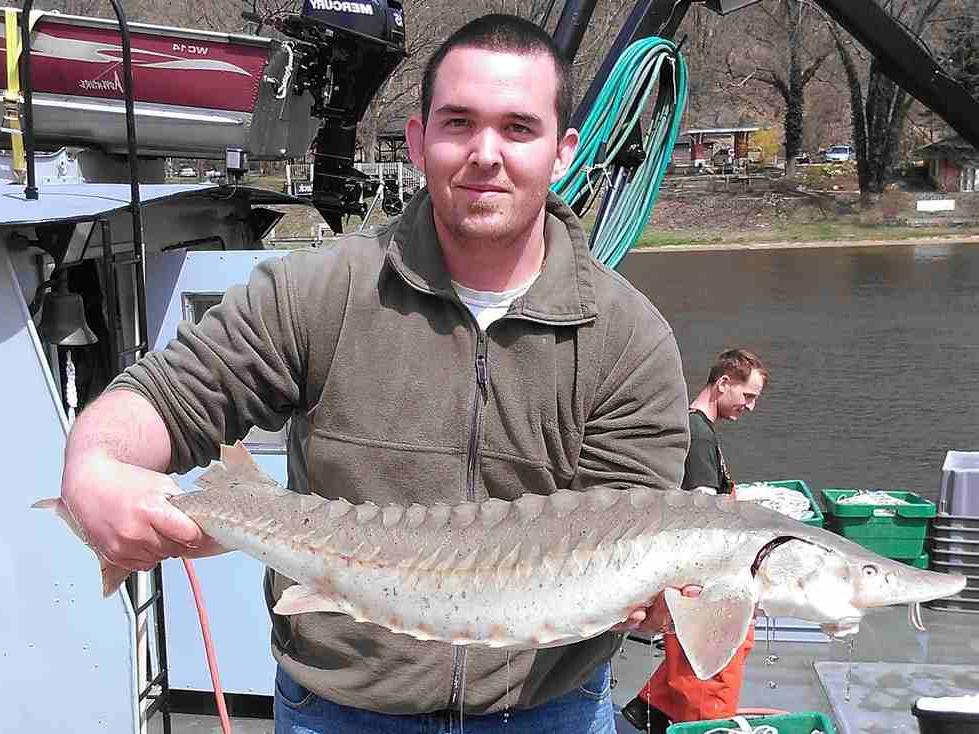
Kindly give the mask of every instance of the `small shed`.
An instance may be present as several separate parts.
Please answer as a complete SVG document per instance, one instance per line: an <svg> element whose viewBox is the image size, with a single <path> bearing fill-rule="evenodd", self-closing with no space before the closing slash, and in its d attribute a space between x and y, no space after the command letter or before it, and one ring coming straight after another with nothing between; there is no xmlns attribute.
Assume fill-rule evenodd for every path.
<svg viewBox="0 0 979 734"><path fill-rule="evenodd" d="M917 149L913 152L912 158L927 161L929 179L939 190L950 193L957 192L979 192L979 151L960 136L954 135Z"/></svg>
<svg viewBox="0 0 979 734"><path fill-rule="evenodd" d="M749 159L750 139L751 134L760 130L758 126L737 126L730 127L696 128L683 131L679 136L672 155L672 164L679 166L700 166L714 164L714 157L726 151L727 162Z"/></svg>
<svg viewBox="0 0 979 734"><path fill-rule="evenodd" d="M405 136L405 129L407 117L402 114L389 120L377 130L375 142L375 162L382 163L409 162L408 148Z"/></svg>

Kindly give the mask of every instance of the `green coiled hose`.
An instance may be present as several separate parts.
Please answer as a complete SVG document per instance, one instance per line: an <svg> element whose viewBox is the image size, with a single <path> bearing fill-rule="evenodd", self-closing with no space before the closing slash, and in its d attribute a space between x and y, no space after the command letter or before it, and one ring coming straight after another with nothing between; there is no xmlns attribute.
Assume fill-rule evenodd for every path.
<svg viewBox="0 0 979 734"><path fill-rule="evenodd" d="M582 211L586 202L598 192L603 180L612 191L591 235L591 250L596 259L614 269L639 238L650 217L678 135L687 97L687 67L675 43L655 36L634 41L621 55L581 127L579 146L568 172L550 188L577 211ZM656 89L652 118L643 143L646 158L622 186L615 187L609 177L616 159L646 109Z"/></svg>

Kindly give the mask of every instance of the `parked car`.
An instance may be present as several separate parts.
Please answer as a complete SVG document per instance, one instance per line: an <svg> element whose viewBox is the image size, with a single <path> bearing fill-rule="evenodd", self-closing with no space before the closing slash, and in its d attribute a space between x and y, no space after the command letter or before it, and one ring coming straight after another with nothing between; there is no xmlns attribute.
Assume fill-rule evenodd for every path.
<svg viewBox="0 0 979 734"><path fill-rule="evenodd" d="M823 156L826 162L840 162L853 160L855 156L853 148L849 145L832 145L825 150Z"/></svg>
<svg viewBox="0 0 979 734"><path fill-rule="evenodd" d="M197 173L195 169L188 166L180 168L177 174L178 177L196 177Z"/></svg>
<svg viewBox="0 0 979 734"><path fill-rule="evenodd" d="M204 173L204 177L208 179L215 179L223 176L223 173L215 169L210 169Z"/></svg>

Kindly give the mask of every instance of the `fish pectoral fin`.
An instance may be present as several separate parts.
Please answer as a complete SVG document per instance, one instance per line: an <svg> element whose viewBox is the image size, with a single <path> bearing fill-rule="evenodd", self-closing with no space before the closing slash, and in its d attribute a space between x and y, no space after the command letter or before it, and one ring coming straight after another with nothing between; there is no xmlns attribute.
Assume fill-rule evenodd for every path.
<svg viewBox="0 0 979 734"><path fill-rule="evenodd" d="M96 553L99 559L101 572L103 597L107 598L116 592L133 572L133 571L112 564L101 555Z"/></svg>
<svg viewBox="0 0 979 734"><path fill-rule="evenodd" d="M297 584L286 588L273 608L275 614L285 616L315 612L333 612L346 613L346 610L340 607L336 600L314 589Z"/></svg>
<svg viewBox="0 0 979 734"><path fill-rule="evenodd" d="M699 597L683 597L678 589L669 588L665 590L664 597L672 617L678 640L698 678L705 681L717 674L728 664L744 641L754 617L755 599L749 586L738 584L715 584L706 585Z"/></svg>

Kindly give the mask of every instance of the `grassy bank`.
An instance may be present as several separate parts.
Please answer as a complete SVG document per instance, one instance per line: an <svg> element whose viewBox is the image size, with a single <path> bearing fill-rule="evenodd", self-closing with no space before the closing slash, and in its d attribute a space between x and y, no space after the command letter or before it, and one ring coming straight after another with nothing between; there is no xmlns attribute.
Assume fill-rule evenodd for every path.
<svg viewBox="0 0 979 734"><path fill-rule="evenodd" d="M937 227L918 227L854 224L842 222L820 222L792 224L747 230L725 229L701 229L658 231L653 227L647 227L640 238L636 248L653 248L665 246L676 246L731 245L774 242L865 241L896 241L934 237L979 236L979 226Z"/></svg>
<svg viewBox="0 0 979 734"><path fill-rule="evenodd" d="M635 247L641 249L653 249L666 246L674 247L691 246L763 244L777 242L828 242L867 241L898 242L903 240L939 237L953 238L979 235L979 224L966 226L938 226L920 227L877 225L841 222L775 224L768 227L734 228L697 228L661 230L654 223L646 227ZM315 210L292 207L270 207L285 212L285 218L275 227L276 237L285 239L311 237L322 220ZM355 231L360 225L360 220L353 216L348 224L349 231ZM371 224L376 225L388 219L379 213L371 217ZM593 222L585 220L585 225L589 232Z"/></svg>
<svg viewBox="0 0 979 734"><path fill-rule="evenodd" d="M875 210L853 213L842 213L812 206L790 208L782 204L773 205L760 194L738 195L699 194L693 197L679 197L665 194L658 203L652 220L641 235L635 248L650 249L662 247L746 245L782 242L828 242L867 241L898 242L903 240L939 237L969 237L979 235L979 217L962 218L949 224L925 223L910 227L900 215L912 206L907 202L885 202ZM315 209L289 206L275 208L286 214L274 230L277 239L312 238L322 220ZM245 184L282 191L284 180L274 177L247 177ZM370 225L382 224L388 218L378 210L371 216ZM360 228L361 220L352 216L345 226L349 232ZM590 231L594 222L594 213L584 216L585 229Z"/></svg>

